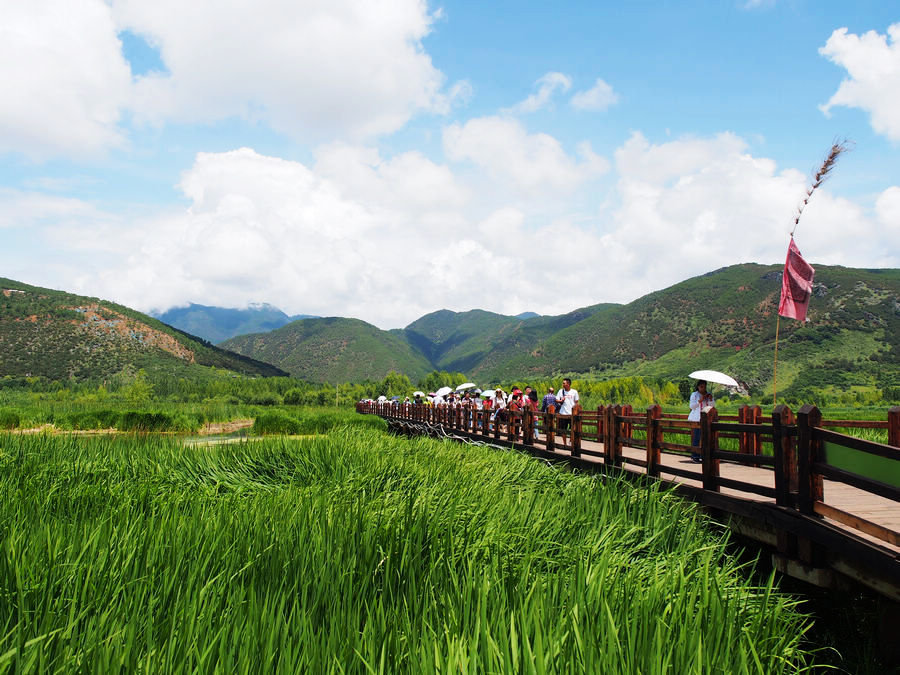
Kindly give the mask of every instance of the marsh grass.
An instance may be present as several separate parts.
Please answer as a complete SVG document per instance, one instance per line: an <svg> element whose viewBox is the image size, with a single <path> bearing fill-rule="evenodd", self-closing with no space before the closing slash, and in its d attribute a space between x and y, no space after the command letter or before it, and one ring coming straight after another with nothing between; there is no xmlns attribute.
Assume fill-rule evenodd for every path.
<svg viewBox="0 0 900 675"><path fill-rule="evenodd" d="M790 672L803 668L807 658L800 645L807 623L792 599L759 582L727 552L727 535L669 492L559 471L517 454L425 439L397 439L373 429L338 427L325 436L296 440L269 438L209 448L185 448L171 437L0 436L0 672L601 672L605 673Z"/></svg>

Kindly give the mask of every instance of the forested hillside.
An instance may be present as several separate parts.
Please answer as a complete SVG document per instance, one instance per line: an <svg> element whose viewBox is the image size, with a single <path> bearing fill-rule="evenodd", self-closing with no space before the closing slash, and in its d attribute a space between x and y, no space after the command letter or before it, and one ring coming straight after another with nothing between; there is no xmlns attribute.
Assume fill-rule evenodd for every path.
<svg viewBox="0 0 900 675"><path fill-rule="evenodd" d="M402 337L357 319L331 317L327 318L298 320L271 332L238 336L222 343L223 348L274 364L296 377L315 382L340 382L383 379L390 371L402 373L417 381L433 369L429 360L413 347Z"/></svg>
<svg viewBox="0 0 900 675"><path fill-rule="evenodd" d="M772 388L777 309L782 267L744 264L721 269L647 295L626 305L598 304L558 316L512 317L479 310L456 312L441 310L422 317L403 329L386 331L354 318L301 319L272 331L234 337L222 345L236 353L220 350L135 311L107 302L0 280L0 374L80 378L119 370L126 365L153 369L207 365L253 374L284 372L314 382L356 382L381 379L393 371L407 375L415 383L434 370L462 373L476 382L554 377L564 374L600 379L637 375L679 381L694 369L711 368L728 372L759 394ZM900 398L900 269L866 270L818 265L807 321L781 320L777 389L802 400L817 391L853 402Z"/></svg>
<svg viewBox="0 0 900 675"><path fill-rule="evenodd" d="M249 375L276 375L285 373L279 369L247 357L225 351L126 307L98 299L28 285L0 277L0 375L44 377L54 379L101 377L127 368L169 372L184 377L197 367L211 366Z"/></svg>
<svg viewBox="0 0 900 675"><path fill-rule="evenodd" d="M600 378L641 375L678 381L699 367L728 371L755 392L771 391L777 311L781 282L781 265L742 264L720 269L647 295L626 305L601 304L579 309L562 316L523 319L479 310L456 312L441 310L422 317L403 329L386 332L359 322L308 319L270 333L227 343L230 348L276 364L297 376L315 380L329 377L380 378L392 367L416 380L422 370L436 369L463 373L479 383L512 378L541 378L565 373ZM815 390L862 399L899 387L900 371L900 269L865 270L819 265L806 324L786 319L781 321L778 390L801 396ZM357 334L366 325L367 347L359 350ZM287 334L302 327L302 331L288 341Z"/></svg>

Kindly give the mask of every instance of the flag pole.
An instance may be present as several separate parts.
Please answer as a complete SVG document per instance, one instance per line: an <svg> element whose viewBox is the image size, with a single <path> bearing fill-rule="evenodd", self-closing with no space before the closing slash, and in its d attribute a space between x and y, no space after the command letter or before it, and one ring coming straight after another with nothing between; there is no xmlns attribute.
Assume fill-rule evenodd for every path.
<svg viewBox="0 0 900 675"><path fill-rule="evenodd" d="M790 235L791 243L789 247L788 261L790 258L790 252L793 245L794 236L801 216L811 197L817 188L821 186L832 170L839 156L850 148L850 144L847 140L841 141L835 140L822 164L813 176L812 181L797 209ZM777 314L775 344L775 351L773 365L773 406L777 404L777 365L778 345L780 326L781 302ZM787 267L788 263L787 259L782 278L782 303L784 299L784 275L788 273ZM805 316L806 310L804 306L803 315Z"/></svg>
<svg viewBox="0 0 900 675"><path fill-rule="evenodd" d="M777 365L778 343L780 324L780 313L777 317L776 327L775 348L773 378L773 407L777 405Z"/></svg>

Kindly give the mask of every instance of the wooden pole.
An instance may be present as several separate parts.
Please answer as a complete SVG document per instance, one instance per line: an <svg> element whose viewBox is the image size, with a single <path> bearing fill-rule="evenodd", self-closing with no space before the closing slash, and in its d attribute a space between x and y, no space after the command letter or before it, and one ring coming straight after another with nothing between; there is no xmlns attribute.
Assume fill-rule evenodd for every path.
<svg viewBox="0 0 900 675"><path fill-rule="evenodd" d="M660 449L659 445L662 434L660 428L661 407L657 404L653 404L647 409L646 436L646 449L647 475L657 478L659 477Z"/></svg>
<svg viewBox="0 0 900 675"><path fill-rule="evenodd" d="M778 344L780 324L780 313L777 316L776 328L775 349L773 371L773 407L777 405L777 366Z"/></svg>
<svg viewBox="0 0 900 675"><path fill-rule="evenodd" d="M888 445L896 447L900 447L900 406L892 406L888 412Z"/></svg>

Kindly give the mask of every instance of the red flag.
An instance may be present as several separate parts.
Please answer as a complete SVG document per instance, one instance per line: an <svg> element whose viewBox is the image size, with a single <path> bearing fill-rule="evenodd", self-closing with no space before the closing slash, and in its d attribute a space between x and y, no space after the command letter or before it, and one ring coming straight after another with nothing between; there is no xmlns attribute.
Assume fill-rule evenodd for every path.
<svg viewBox="0 0 900 675"><path fill-rule="evenodd" d="M805 319L811 293L814 274L814 269L803 258L793 239L791 237L783 273L781 298L778 313L782 316L804 321Z"/></svg>

